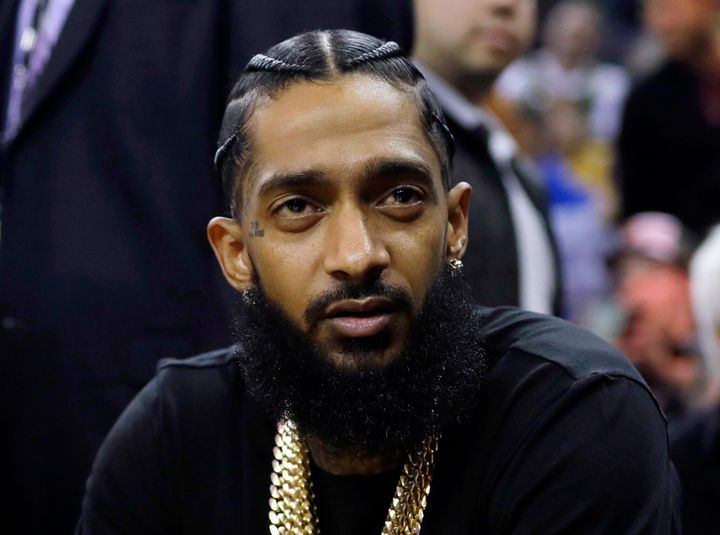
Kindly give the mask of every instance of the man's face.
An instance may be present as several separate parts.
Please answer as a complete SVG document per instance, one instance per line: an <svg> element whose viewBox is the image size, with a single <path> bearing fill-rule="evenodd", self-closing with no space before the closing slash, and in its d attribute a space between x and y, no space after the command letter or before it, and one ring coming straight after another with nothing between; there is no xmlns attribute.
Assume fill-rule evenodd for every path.
<svg viewBox="0 0 720 535"><path fill-rule="evenodd" d="M706 53L704 46L710 36L718 10L715 0L644 0L644 17L646 25L656 34L667 50L669 55L680 60L693 60L696 53Z"/></svg>
<svg viewBox="0 0 720 535"><path fill-rule="evenodd" d="M585 4L566 4L548 20L543 34L545 45L551 49L555 55L568 67L574 67L583 62L590 60L597 50L599 44L601 20L598 12L592 6Z"/></svg>
<svg viewBox="0 0 720 535"><path fill-rule="evenodd" d="M210 223L209 236L228 279L237 289L245 289L258 278L268 299L339 367L348 369L379 368L392 362L407 345L412 324L448 255L459 256L464 248L469 186L460 184L447 195L442 185L440 161L423 131L414 96L368 76L347 76L328 82L300 82L280 91L275 97L261 100L250 121L252 155L247 176L243 178L243 205L240 223L220 218ZM333 293L349 288L390 288L389 292L357 292L358 298Z"/></svg>
<svg viewBox="0 0 720 535"><path fill-rule="evenodd" d="M439 73L453 79L461 79L474 76L495 77L513 60L523 53L531 43L535 32L536 20L536 0L416 0L416 56Z"/></svg>
<svg viewBox="0 0 720 535"><path fill-rule="evenodd" d="M690 299L688 274L680 268L637 256L629 256L621 261L619 285L616 291L618 302L628 315L627 324L617 341L618 346L650 381L674 388L685 389L694 381L697 368L692 349L692 341L695 329Z"/></svg>

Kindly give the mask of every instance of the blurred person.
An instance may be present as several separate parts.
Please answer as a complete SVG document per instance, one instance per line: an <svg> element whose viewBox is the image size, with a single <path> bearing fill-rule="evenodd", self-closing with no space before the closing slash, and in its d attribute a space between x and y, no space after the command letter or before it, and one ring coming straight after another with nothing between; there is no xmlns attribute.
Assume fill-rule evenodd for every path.
<svg viewBox="0 0 720 535"><path fill-rule="evenodd" d="M158 357L186 356L230 341L226 329L232 306L214 269L204 234L207 218L222 210L222 194L208 163L215 149L212 139L223 115L222 97L251 52L300 30L324 25L358 27L409 43L411 5L401 2L264 2L104 0L6 0L0 3L0 177L2 216L0 247L0 400L3 408L0 470L8 492L1 524L5 533L69 533L78 514L84 480L99 444L121 410L152 374Z"/></svg>
<svg viewBox="0 0 720 535"><path fill-rule="evenodd" d="M607 26L601 45L601 56L625 66L633 74L632 65L628 63L629 56L636 54L635 50L645 38L640 18L641 2L624 0L598 0L598 3L602 8L606 16Z"/></svg>
<svg viewBox="0 0 720 535"><path fill-rule="evenodd" d="M546 313L560 313L561 284L559 262L548 219L546 194L542 180L528 160L520 157L515 140L485 106L494 82L508 64L523 53L532 42L536 21L536 0L416 0L416 35L414 58L441 103L457 145L454 172L455 180L467 180L473 188L468 254L465 261L465 276L470 283L477 301L487 305L516 305L529 310Z"/></svg>
<svg viewBox="0 0 720 535"><path fill-rule="evenodd" d="M706 401L711 401L711 407L693 418L677 432L677 436L673 439L671 451L683 487L682 500L683 533L687 535L703 535L720 532L720 510L717 505L717 499L720 494L720 397L718 389L720 362L720 226L716 226L709 234L692 257L690 265L690 277L693 303L698 331L698 340L704 363L702 370L706 387Z"/></svg>
<svg viewBox="0 0 720 535"><path fill-rule="evenodd" d="M600 9L596 4L583 0L563 0L553 5L544 23L541 48L515 61L502 73L496 85L498 93L515 104L526 125L524 141L530 132L536 138L529 143L548 189L552 230L558 243L563 274L564 304L563 316L589 327L593 321L591 316L598 305L608 299L611 291L605 258L607 254L607 239L617 207L617 195L612 173L613 165L612 141L617 132L622 104L629 86L628 76L621 67L601 62L597 55L604 23Z"/></svg>
<svg viewBox="0 0 720 535"><path fill-rule="evenodd" d="M698 344L702 357L702 370L705 389L704 397L706 401L713 403L720 403L720 224L710 232L691 259L690 268L691 290L693 306L698 332Z"/></svg>
<svg viewBox="0 0 720 535"><path fill-rule="evenodd" d="M644 0L644 19L648 28L655 33L664 46L668 58L657 71L638 83L633 89L626 104L619 144L619 178L623 217L644 211L660 211L673 214L699 235L720 219L720 90L720 41L718 37L718 20L720 9L716 0Z"/></svg>
<svg viewBox="0 0 720 535"><path fill-rule="evenodd" d="M500 93L513 102L548 103L558 100L576 103L586 109L589 135L593 139L609 141L614 139L618 131L623 103L629 87L629 78L622 67L599 61L597 56L603 25L602 13L594 3L588 0L564 0L555 4L548 14L542 33L542 47L510 65L499 78L497 88Z"/></svg>
<svg viewBox="0 0 720 535"><path fill-rule="evenodd" d="M574 102L557 100L540 118L543 139L542 148L537 157L537 162L547 185L550 215L553 231L557 241L563 269L564 305L564 317L585 326L591 326L593 312L600 303L605 303L611 295L610 280L605 259L608 253L609 238L612 232L609 222L609 215L612 209L612 191L606 190L608 171L605 151L593 150L587 138L587 125L584 112Z"/></svg>
<svg viewBox="0 0 720 535"><path fill-rule="evenodd" d="M228 282L238 293L236 346L184 361L168 360L123 414L101 448L89 479L78 533L85 535L120 533L263 534L362 535L381 534L575 534L678 533L676 475L669 461L666 428L658 406L636 370L614 348L568 322L507 307L476 307L462 278L456 276L466 249L470 185L449 183L453 146L438 103L423 78L397 45L354 32L335 30L302 34L253 57L229 97L216 160L233 214L211 219L207 233Z"/></svg>
<svg viewBox="0 0 720 535"><path fill-rule="evenodd" d="M695 387L698 380L698 358L695 340L695 325L690 294L688 263L694 241L676 217L661 213L641 213L630 218L621 229L621 243L612 261L616 276L616 298L625 320L616 341L618 347L639 370L650 386L673 425L687 416L696 397Z"/></svg>

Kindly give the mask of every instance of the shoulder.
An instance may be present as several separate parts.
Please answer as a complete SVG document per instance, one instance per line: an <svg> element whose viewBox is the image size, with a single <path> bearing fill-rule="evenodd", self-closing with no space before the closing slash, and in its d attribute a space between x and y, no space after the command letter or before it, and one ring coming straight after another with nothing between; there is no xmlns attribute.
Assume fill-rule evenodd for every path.
<svg viewBox="0 0 720 535"><path fill-rule="evenodd" d="M475 418L463 424L458 435L479 458L473 469L481 481L479 494L490 533L555 532L559 522L567 521L565 533L627 533L640 526L639 532L668 533L676 515L677 487L674 470L669 462L667 428L659 406L638 373L622 355L596 336L565 321L516 309L504 308L478 308L478 325L492 366L485 377ZM601 504L608 508L601 522L595 509Z"/></svg>
<svg viewBox="0 0 720 535"><path fill-rule="evenodd" d="M230 386L231 382L237 381L238 369L236 362L236 357L239 347L234 345L229 347L205 353L185 359L162 359L158 364L155 380L160 388L165 389L187 388L199 390L211 390L219 385Z"/></svg>
<svg viewBox="0 0 720 535"><path fill-rule="evenodd" d="M562 370L572 379L580 379L597 373L621 376L636 382L644 387L645 383L635 368L621 353L609 344L588 331L558 318L529 312L519 309L510 307L488 308L480 306L477 310L479 330L492 360L497 363L515 354L522 353L537 361L550 363Z"/></svg>
<svg viewBox="0 0 720 535"><path fill-rule="evenodd" d="M663 429L662 434L667 442L665 418L656 399L636 369L618 350L590 332L558 318L533 313L510 307L489 308L481 307L477 309L478 331L487 353L489 368L480 393L481 403L490 404L496 408L507 407L521 426L528 425L542 414L564 405L571 406L584 398L591 404L606 404L609 395L614 403L623 398L633 398L632 409L629 404L626 409L634 415L652 414ZM505 418L508 413L496 417Z"/></svg>
<svg viewBox="0 0 720 535"><path fill-rule="evenodd" d="M651 107L656 105L655 101L669 99L678 100L677 92L694 85L694 77L688 68L677 62L668 61L662 64L654 71L639 80L633 87L630 93L627 106L633 106L640 107L644 105Z"/></svg>
<svg viewBox="0 0 720 535"><path fill-rule="evenodd" d="M610 63L598 63L592 71L592 80L595 85L595 89L606 93L610 92L617 93L621 92L624 93L630 88L630 77L625 69L621 66Z"/></svg>
<svg viewBox="0 0 720 535"><path fill-rule="evenodd" d="M232 413L245 410L247 404L241 371L235 358L239 349L236 345L184 359L163 359L158 363L156 375L147 388L151 394L165 423L175 425L179 422L196 422L201 428L209 418L223 418Z"/></svg>

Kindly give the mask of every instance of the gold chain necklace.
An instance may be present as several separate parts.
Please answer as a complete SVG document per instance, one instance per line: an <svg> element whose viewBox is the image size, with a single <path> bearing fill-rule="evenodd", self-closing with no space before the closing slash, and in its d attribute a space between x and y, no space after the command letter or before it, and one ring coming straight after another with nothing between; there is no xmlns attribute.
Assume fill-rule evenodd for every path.
<svg viewBox="0 0 720 535"><path fill-rule="evenodd" d="M269 514L271 535L319 535L315 502L310 473L309 454L307 448L301 440L294 422L287 420L279 422L274 446L270 491L270 510ZM415 535L419 534L432 478L435 456L438 446L438 436L431 435L421 443L416 453L410 454L403 467L382 531L382 535Z"/></svg>

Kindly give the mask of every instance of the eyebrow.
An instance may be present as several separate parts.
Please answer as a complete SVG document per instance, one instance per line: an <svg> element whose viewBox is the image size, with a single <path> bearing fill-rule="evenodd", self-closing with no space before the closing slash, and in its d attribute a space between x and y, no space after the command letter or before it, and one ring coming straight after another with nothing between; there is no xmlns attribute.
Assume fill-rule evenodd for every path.
<svg viewBox="0 0 720 535"><path fill-rule="evenodd" d="M330 181L323 172L315 170L307 170L309 171L295 172L284 174L275 174L263 182L258 191L258 195L262 196L274 191L292 189L307 186L319 186L321 187L329 185Z"/></svg>
<svg viewBox="0 0 720 535"><path fill-rule="evenodd" d="M422 162L404 159L400 160L380 157L369 161L364 164L363 174L365 180L372 179L379 180L408 175L415 175L430 183L432 182L432 170ZM290 190L310 186L324 188L330 188L332 181L327 174L319 170L309 170L305 171L275 174L263 182L258 188L258 196L263 196L276 191Z"/></svg>
<svg viewBox="0 0 720 535"><path fill-rule="evenodd" d="M404 175L418 175L432 182L433 175L430 168L422 162L413 160L402 159L402 160L383 158L378 158L369 161L365 165L364 173L366 177L370 177L391 178Z"/></svg>

